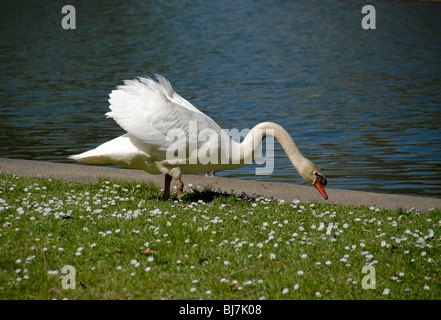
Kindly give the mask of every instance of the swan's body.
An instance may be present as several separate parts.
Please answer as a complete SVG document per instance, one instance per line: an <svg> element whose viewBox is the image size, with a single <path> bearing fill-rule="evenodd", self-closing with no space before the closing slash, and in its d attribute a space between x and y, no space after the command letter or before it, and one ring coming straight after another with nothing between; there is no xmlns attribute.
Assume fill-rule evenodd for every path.
<svg viewBox="0 0 441 320"><path fill-rule="evenodd" d="M70 158L82 162L97 164L111 164L131 168L141 169L153 174L165 174L164 199L169 197L171 177L176 180L179 196L183 196L182 174L194 174L238 168L250 162L266 136L273 136L281 145L294 167L305 180L315 186L326 200L327 196L323 186L327 184L325 177L313 163L303 156L288 133L279 125L269 122L260 123L251 129L241 144L232 140L214 121L176 93L169 82L162 76L156 75L159 83L147 78L124 81L124 85L111 92L109 101L111 111L105 115L115 120L127 133L81 154L70 156Z"/></svg>

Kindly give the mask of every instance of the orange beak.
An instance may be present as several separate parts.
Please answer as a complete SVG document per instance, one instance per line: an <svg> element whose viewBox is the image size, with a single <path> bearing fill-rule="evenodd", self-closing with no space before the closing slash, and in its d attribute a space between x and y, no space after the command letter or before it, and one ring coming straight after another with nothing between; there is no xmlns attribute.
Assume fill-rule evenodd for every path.
<svg viewBox="0 0 441 320"><path fill-rule="evenodd" d="M324 187L327 183L327 181L323 176L317 175L316 181L314 182L314 186L320 193L324 198L326 201L328 198L328 196L324 188Z"/></svg>

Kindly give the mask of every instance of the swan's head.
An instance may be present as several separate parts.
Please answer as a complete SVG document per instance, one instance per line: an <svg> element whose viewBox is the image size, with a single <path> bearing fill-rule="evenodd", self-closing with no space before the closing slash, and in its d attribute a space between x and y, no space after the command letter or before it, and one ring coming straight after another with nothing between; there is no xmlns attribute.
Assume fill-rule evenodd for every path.
<svg viewBox="0 0 441 320"><path fill-rule="evenodd" d="M326 187L327 181L325 177L322 173L313 163L308 160L306 164L299 171L300 174L307 182L312 184L320 193L324 198L326 201L328 198L328 196L324 188L325 185Z"/></svg>
<svg viewBox="0 0 441 320"><path fill-rule="evenodd" d="M328 196L324 188L324 187L327 183L327 181L326 179L321 173L315 172L315 175L316 177L313 185L320 193L324 198L326 201L328 198Z"/></svg>

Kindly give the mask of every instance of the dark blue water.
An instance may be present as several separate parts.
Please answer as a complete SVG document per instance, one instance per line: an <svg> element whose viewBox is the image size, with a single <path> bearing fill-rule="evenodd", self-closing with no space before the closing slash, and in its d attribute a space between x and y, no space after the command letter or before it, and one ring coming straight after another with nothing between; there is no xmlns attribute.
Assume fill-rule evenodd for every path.
<svg viewBox="0 0 441 320"><path fill-rule="evenodd" d="M262 121L276 121L289 131L303 153L317 164L327 176L330 187L441 197L441 3L374 2L376 13L376 30L364 30L361 26L363 2L353 1L91 1L3 1L0 25L0 157L67 162L66 156L87 150L123 133L114 120L104 118L109 92L126 79L159 72L170 79L176 91L225 128L249 128ZM275 170L271 176L255 176L255 166L217 174L231 177L302 183L280 148L276 144ZM61 7L71 3L76 9L76 30L63 30Z"/></svg>

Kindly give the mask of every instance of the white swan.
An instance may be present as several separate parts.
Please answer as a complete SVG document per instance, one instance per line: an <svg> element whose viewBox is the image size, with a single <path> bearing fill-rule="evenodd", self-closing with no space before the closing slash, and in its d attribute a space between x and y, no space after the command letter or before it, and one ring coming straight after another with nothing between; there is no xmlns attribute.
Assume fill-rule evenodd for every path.
<svg viewBox="0 0 441 320"><path fill-rule="evenodd" d="M182 174L193 174L237 168L250 163L265 137L272 136L279 142L294 167L305 180L314 185L324 198L328 198L324 187L328 182L319 169L309 160L303 156L290 136L280 125L270 122L260 123L250 130L242 143L235 142L211 119L174 91L169 81L162 76L156 74L157 82L149 78L140 78L133 80L125 80L124 84L111 92L109 101L111 111L105 114L109 118L113 118L127 133L86 152L68 157L80 162L99 164L111 164L131 168L141 169L153 174L165 174L164 199L168 199L170 195L170 184L172 177L176 181L178 196L183 196Z"/></svg>

